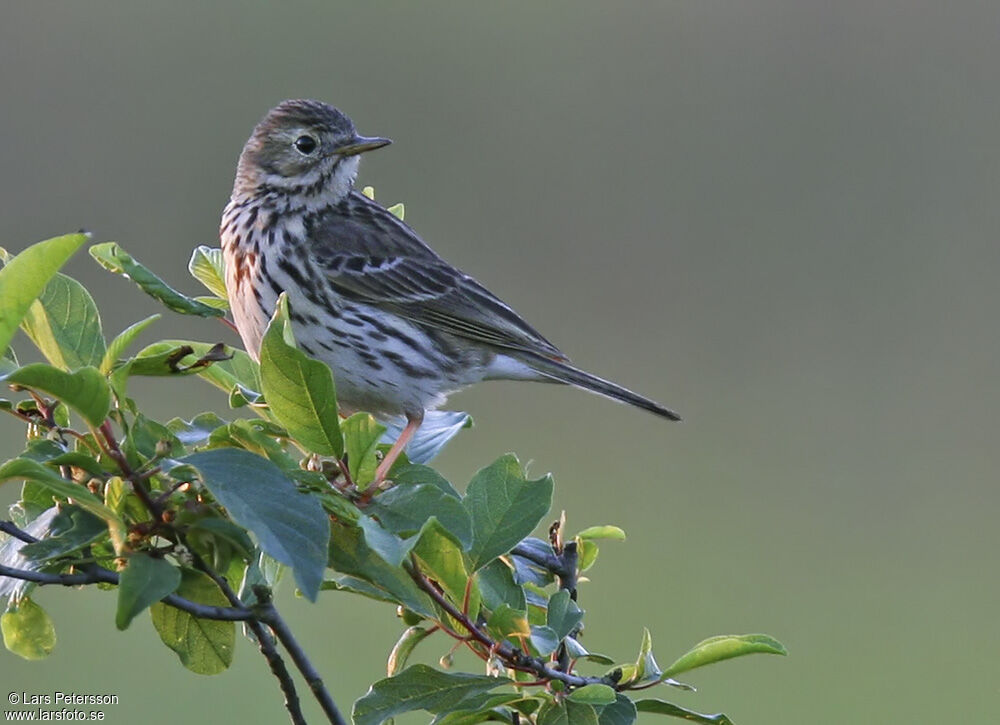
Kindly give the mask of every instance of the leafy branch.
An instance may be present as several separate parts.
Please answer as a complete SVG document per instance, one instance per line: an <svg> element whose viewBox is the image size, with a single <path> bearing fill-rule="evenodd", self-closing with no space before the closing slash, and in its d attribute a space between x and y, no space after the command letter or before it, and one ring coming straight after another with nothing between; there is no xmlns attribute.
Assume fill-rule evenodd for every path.
<svg viewBox="0 0 1000 725"><path fill-rule="evenodd" d="M637 692L660 686L693 689L672 678L706 664L755 652L785 654L779 642L765 635L729 635L705 639L664 669L656 663L648 630L644 632L634 662L591 652L584 647L583 573L595 565L601 541L624 540L624 531L609 525L568 532L565 515L549 527L548 540L531 537L551 511L553 478L529 479L515 456L502 456L473 475L462 493L427 463L472 421L464 413L432 412L387 477L391 485L374 486L375 471L403 424L360 413L341 420L331 370L297 349L287 303L282 299L261 344L260 363L219 343L164 339L128 353L159 316L138 321L107 342L96 304L80 283L57 270L88 239L82 233L37 243L14 257L0 251L0 379L17 395L0 408L26 427L25 451L0 466L0 481L22 481L20 497L0 526L0 602L7 601L0 623L8 650L29 659L47 656L55 645L54 624L34 598L39 586L93 586L115 590L114 624L121 630L147 611L160 638L189 670L202 674L220 673L232 663L238 621L262 654L279 684L291 722L305 723L293 668L331 723L346 723L314 665L273 602L286 572L311 602L340 591L389 604L406 625L387 660L387 673L353 704L352 720L359 725L376 725L407 711L426 710L441 725L499 720L545 725L568 722L601 725L630 725L642 711L719 725L731 722L723 715L704 715L663 700L632 698ZM225 319L227 307L221 251L202 246L194 251L189 268L210 294L190 298L164 282L116 243L91 245L89 254L107 269L129 278L173 312ZM163 422L129 394L130 380L147 376L206 381L220 391L232 414L228 421L209 411ZM21 365L11 346L19 327L48 362ZM455 648L466 648L483 662L483 673L448 671ZM447 643L441 669L409 662L441 639Z"/></svg>

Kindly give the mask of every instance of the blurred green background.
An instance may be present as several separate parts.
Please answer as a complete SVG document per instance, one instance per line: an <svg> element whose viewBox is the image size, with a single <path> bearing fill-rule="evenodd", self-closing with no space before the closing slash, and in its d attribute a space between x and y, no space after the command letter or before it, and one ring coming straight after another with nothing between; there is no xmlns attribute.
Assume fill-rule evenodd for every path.
<svg viewBox="0 0 1000 725"><path fill-rule="evenodd" d="M192 246L214 242L240 148L259 116L285 97L316 97L345 109L364 133L391 136L396 144L365 159L360 182L375 185L381 202L406 201L407 219L436 249L501 295L581 364L674 406L687 418L677 425L568 389L519 383L482 385L451 400L478 420L437 462L458 485L501 452L516 451L535 473L552 471L572 529L613 522L629 531L627 543L606 545L583 593L589 648L630 659L647 624L662 664L708 634L767 631L790 647L790 658L751 658L694 672L699 694L661 693L695 710L728 712L739 724L984 721L997 718L1000 587L997 578L998 365L1000 121L1000 6L991 2L575 2L543 3L6 3L0 20L0 243L11 249L82 227L120 243L183 290L197 291L184 270ZM60 644L48 661L30 664L0 650L0 682L10 690L116 692L122 703L106 709L110 722L207 722L284 722L277 686L255 649L241 641L233 669L212 679L185 672L142 617L124 634L114 630L111 593L49 589L37 597L56 619ZM384 672L384 658L400 628L388 607L333 593L314 606L293 598L286 585L283 607L344 709ZM158 308L128 283L106 274L82 253L68 268L95 291L109 334ZM134 390L159 416L190 415L210 404L225 415L223 397L197 381L151 383ZM146 334L238 342L221 324L173 316ZM0 453L20 451L21 426L0 420ZM4 506L17 495L11 484L0 492ZM427 647L433 662L449 645Z"/></svg>

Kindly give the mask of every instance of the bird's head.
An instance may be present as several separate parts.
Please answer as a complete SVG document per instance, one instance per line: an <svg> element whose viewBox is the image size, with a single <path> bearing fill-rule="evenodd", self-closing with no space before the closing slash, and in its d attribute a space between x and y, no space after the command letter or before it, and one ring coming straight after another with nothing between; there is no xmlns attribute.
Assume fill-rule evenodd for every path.
<svg viewBox="0 0 1000 725"><path fill-rule="evenodd" d="M270 110L258 124L244 146L239 162L233 197L250 195L264 189L309 197L321 195L340 199L350 191L358 172L359 154L388 145L391 141L386 138L360 136L351 119L334 107L315 100L288 100Z"/></svg>

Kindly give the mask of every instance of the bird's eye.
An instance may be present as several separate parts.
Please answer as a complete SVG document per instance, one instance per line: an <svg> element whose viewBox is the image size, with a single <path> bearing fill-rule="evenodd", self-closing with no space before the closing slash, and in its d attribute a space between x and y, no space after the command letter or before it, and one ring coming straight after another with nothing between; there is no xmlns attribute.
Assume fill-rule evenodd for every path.
<svg viewBox="0 0 1000 725"><path fill-rule="evenodd" d="M317 147L317 142L312 136L304 135L297 138L294 143L295 148L304 155L309 155L313 153Z"/></svg>

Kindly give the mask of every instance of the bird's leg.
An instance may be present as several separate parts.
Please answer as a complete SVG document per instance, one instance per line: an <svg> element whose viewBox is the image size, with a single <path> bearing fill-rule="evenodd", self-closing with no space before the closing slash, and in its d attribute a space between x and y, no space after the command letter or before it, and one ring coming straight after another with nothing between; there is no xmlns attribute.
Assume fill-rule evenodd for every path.
<svg viewBox="0 0 1000 725"><path fill-rule="evenodd" d="M388 451L376 470L374 481L371 485L373 491L382 484L391 468L400 454L409 442L421 424L424 416L422 414L418 416L413 416L407 415L407 424L404 428L395 442Z"/></svg>

